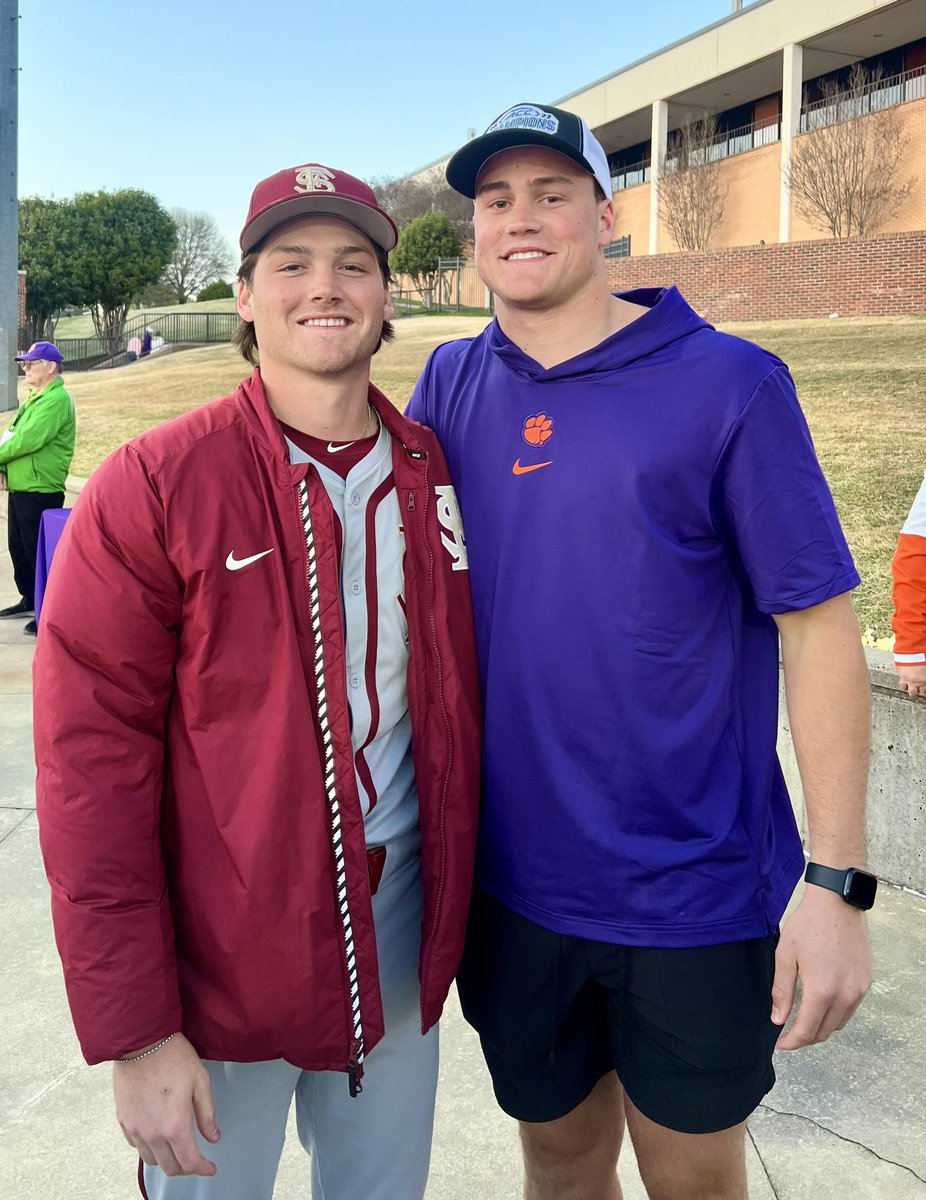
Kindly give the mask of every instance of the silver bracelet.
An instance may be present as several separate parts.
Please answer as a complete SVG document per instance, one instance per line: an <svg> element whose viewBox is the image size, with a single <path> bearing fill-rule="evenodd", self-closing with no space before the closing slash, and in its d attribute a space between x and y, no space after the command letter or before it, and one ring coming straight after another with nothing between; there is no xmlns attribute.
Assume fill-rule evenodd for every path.
<svg viewBox="0 0 926 1200"><path fill-rule="evenodd" d="M154 1053L168 1043L172 1038L176 1036L176 1033L172 1033L143 1052L137 1055L116 1060L118 1063L131 1063L136 1062Z"/></svg>

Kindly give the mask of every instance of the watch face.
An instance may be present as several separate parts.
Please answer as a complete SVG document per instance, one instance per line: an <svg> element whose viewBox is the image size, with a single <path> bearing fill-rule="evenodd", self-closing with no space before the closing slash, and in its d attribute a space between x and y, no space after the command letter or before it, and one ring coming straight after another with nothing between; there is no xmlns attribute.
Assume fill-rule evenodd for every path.
<svg viewBox="0 0 926 1200"><path fill-rule="evenodd" d="M847 873L844 894L845 899L854 906L864 910L870 909L874 903L877 887L877 880L873 875L851 868Z"/></svg>

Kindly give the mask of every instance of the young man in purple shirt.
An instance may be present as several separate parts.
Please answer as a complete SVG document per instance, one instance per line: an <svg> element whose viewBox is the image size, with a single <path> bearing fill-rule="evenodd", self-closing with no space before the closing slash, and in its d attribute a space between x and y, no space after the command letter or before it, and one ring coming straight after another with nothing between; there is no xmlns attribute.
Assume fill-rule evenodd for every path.
<svg viewBox="0 0 926 1200"><path fill-rule="evenodd" d="M773 1083L772 1052L823 1041L851 1017L871 982L863 910L873 901L874 880L862 871L869 716L867 673L848 592L859 582L785 364L758 346L716 332L671 288L610 295L602 250L614 235L610 177L604 152L580 118L551 107L521 103L451 158L446 175L455 189L473 198L477 268L496 299L497 317L481 336L438 347L419 382L408 413L435 429L446 451L466 524L486 718L482 823L476 893L459 987L465 1014L479 1032L500 1104L521 1123L528 1200L617 1200L616 1163L626 1122L650 1200L741 1200L746 1195L744 1121ZM811 856L806 893L778 937L779 920L804 869L802 847L775 752L779 637L784 664L790 722L806 797ZM783 1033L800 979L804 995L793 1024Z"/></svg>

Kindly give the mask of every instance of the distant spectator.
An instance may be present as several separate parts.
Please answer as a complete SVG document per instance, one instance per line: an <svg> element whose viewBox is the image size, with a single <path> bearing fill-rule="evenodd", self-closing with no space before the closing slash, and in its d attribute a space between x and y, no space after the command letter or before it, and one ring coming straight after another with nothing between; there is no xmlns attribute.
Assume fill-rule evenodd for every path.
<svg viewBox="0 0 926 1200"><path fill-rule="evenodd" d="M65 484L74 450L76 421L73 402L61 379L62 354L52 342L37 342L16 360L23 362L29 393L9 428L0 437L0 477L9 491L8 541L15 582L21 597L19 602L0 611L0 618L34 617L34 596L37 548L41 516L46 509L63 508ZM26 634L36 634L36 623L33 618L23 627Z"/></svg>
<svg viewBox="0 0 926 1200"><path fill-rule="evenodd" d="M145 330L141 346L141 356L145 356L151 353L152 345L153 329L149 325Z"/></svg>
<svg viewBox="0 0 926 1200"><path fill-rule="evenodd" d="M127 357L128 361L133 362L139 357L142 352L142 342L136 334L129 340L127 348Z"/></svg>
<svg viewBox="0 0 926 1200"><path fill-rule="evenodd" d="M892 564L894 613L892 624L895 635L894 658L901 689L913 696L926 696L926 478L924 478L900 535Z"/></svg>

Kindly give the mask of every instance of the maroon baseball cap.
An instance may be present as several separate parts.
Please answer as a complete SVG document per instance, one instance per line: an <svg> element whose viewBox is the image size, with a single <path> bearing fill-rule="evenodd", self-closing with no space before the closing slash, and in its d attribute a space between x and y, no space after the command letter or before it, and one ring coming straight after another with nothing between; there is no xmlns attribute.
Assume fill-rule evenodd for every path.
<svg viewBox="0 0 926 1200"><path fill-rule="evenodd" d="M249 251L277 226L291 219L305 215L324 215L338 217L356 226L375 244L387 252L394 248L398 239L397 229L390 217L381 209L372 189L362 181L346 173L319 164L311 163L283 170L260 182L253 191L248 215L240 236L240 244L243 255Z"/></svg>

